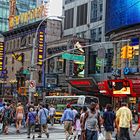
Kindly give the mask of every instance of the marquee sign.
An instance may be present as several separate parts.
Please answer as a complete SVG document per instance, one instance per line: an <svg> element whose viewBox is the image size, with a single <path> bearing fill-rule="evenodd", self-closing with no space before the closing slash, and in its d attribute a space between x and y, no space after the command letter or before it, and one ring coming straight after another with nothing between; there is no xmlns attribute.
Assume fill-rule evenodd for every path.
<svg viewBox="0 0 140 140"><path fill-rule="evenodd" d="M3 71L4 65L4 43L2 42L0 42L0 71Z"/></svg>
<svg viewBox="0 0 140 140"><path fill-rule="evenodd" d="M46 13L46 6L44 5L42 5L34 9L24 13L20 14L21 15L11 16L9 18L9 29L14 29L12 28L19 26L17 25L21 25L31 23L32 20L38 19L44 17L44 15L46 15L45 11Z"/></svg>
<svg viewBox="0 0 140 140"><path fill-rule="evenodd" d="M44 37L45 35L43 31L39 31L38 36L38 57L37 62L38 60L38 65L42 66L43 64L43 60L44 56L43 58L44 54L43 56L44 50L44 40L45 38Z"/></svg>

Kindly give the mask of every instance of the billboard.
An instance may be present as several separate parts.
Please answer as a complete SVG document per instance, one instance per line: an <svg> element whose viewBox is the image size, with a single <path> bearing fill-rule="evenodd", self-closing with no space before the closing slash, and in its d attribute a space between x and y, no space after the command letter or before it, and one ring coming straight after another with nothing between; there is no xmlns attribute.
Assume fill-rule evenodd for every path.
<svg viewBox="0 0 140 140"><path fill-rule="evenodd" d="M135 24L139 24L140 22L140 1L136 0L107 0L106 9L106 33L109 33L110 32L121 28L130 26Z"/></svg>

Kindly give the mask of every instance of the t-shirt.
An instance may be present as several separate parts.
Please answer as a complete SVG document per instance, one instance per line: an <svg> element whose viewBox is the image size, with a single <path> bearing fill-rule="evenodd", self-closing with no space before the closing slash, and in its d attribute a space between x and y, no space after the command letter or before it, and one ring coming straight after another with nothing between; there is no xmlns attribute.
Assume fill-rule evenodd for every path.
<svg viewBox="0 0 140 140"><path fill-rule="evenodd" d="M104 122L104 126L106 131L114 131L114 125L115 117L115 113L112 111L107 111L105 112L104 112L103 116Z"/></svg>
<svg viewBox="0 0 140 140"><path fill-rule="evenodd" d="M121 107L116 113L116 117L118 121L119 119L119 127L126 128L130 128L130 123L132 120L132 114L129 108L124 106L125 107Z"/></svg>
<svg viewBox="0 0 140 140"><path fill-rule="evenodd" d="M48 110L49 109L43 108L41 109L40 109L38 113L38 117L40 118L40 124L46 124L47 122L47 118L49 113Z"/></svg>
<svg viewBox="0 0 140 140"><path fill-rule="evenodd" d="M49 110L49 115L52 116L54 115L56 111L55 112L55 108L51 107Z"/></svg>
<svg viewBox="0 0 140 140"><path fill-rule="evenodd" d="M98 127L98 114L96 113L92 114L91 111L89 111L88 116L86 120L86 129L93 131L96 131Z"/></svg>
<svg viewBox="0 0 140 140"><path fill-rule="evenodd" d="M35 112L29 112L28 115L29 123L31 124L35 124L36 121L36 117L37 113Z"/></svg>

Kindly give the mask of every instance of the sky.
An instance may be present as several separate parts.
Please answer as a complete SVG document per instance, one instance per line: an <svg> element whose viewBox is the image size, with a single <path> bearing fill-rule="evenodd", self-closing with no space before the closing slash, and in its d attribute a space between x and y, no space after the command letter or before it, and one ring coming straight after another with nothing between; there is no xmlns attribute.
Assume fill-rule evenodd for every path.
<svg viewBox="0 0 140 140"><path fill-rule="evenodd" d="M49 6L50 10L49 11L49 15L54 16L61 16L62 14L62 0L50 0L50 5Z"/></svg>

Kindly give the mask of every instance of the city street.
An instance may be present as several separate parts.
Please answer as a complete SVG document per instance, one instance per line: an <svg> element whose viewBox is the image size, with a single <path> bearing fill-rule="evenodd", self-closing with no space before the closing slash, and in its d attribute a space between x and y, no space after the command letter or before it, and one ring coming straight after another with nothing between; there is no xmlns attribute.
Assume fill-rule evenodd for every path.
<svg viewBox="0 0 140 140"><path fill-rule="evenodd" d="M0 138L0 140L30 140L27 138L26 129L23 128L21 132L21 134L15 134L15 128L11 127L10 127L9 131L9 135L4 135L2 134ZM64 129L63 131L63 126L58 124L55 124L54 127L49 127L50 137L48 140L65 140ZM136 137L131 136L131 139L134 140L139 140L140 136L140 129L139 131L136 136ZM45 135L43 133L42 138L37 138L38 135L36 133L36 138L34 139L39 140L45 140L47 139ZM137 128L136 127L136 125L133 125L133 129ZM113 137L112 140L115 140Z"/></svg>

